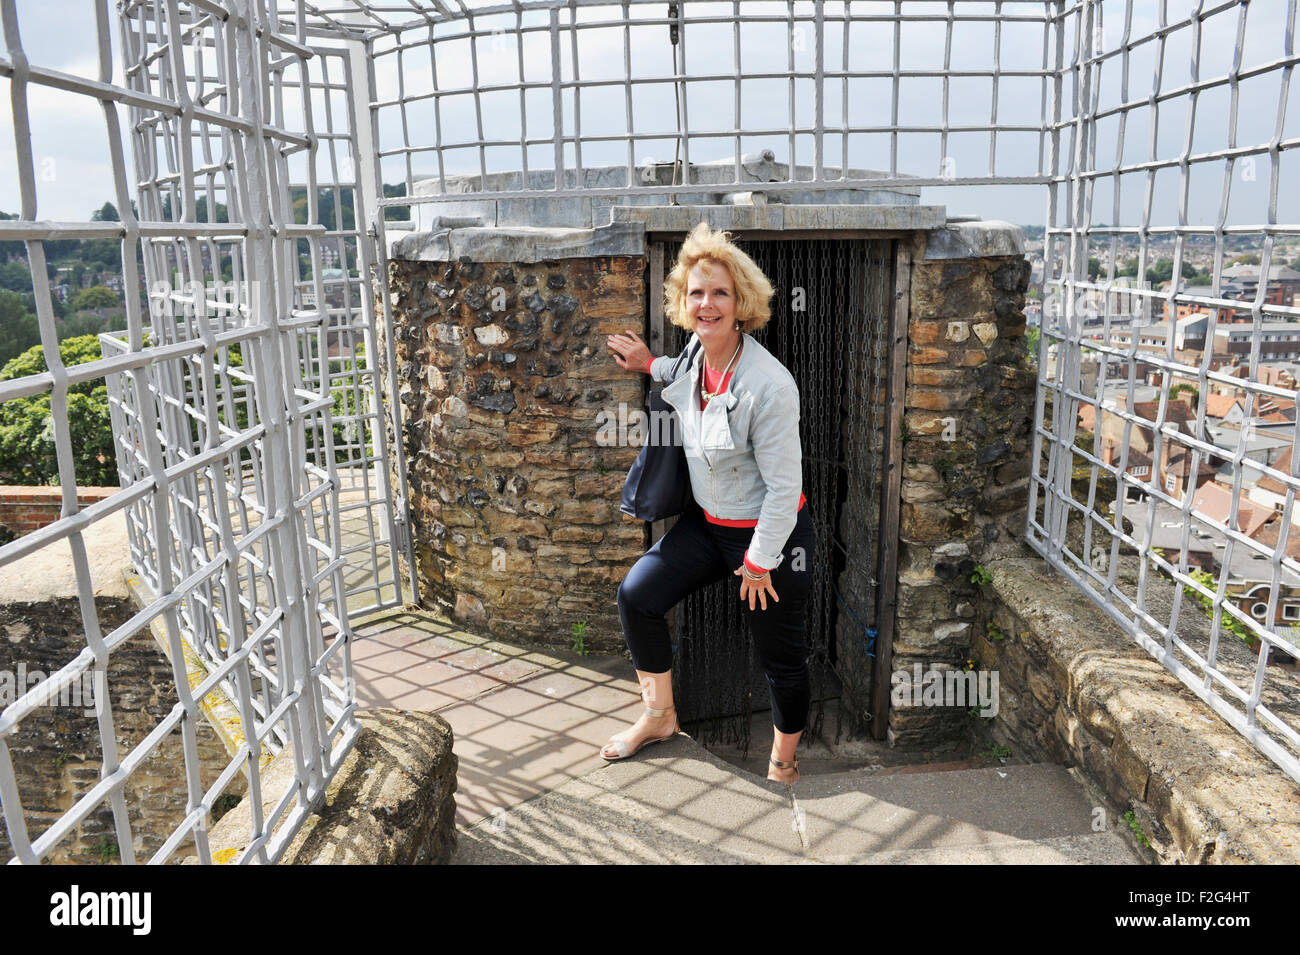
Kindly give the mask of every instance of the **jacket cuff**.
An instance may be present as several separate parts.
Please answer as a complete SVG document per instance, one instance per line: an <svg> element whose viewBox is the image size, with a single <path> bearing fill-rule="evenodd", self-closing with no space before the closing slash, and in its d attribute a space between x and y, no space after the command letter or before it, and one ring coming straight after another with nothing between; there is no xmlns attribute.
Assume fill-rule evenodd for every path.
<svg viewBox="0 0 1300 955"><path fill-rule="evenodd" d="M653 365L656 357L652 355L648 360L645 367L645 372L653 378Z"/></svg>
<svg viewBox="0 0 1300 955"><path fill-rule="evenodd" d="M775 557L760 554L751 547L744 556L744 565L754 573L764 574L780 565L784 555L775 555Z"/></svg>

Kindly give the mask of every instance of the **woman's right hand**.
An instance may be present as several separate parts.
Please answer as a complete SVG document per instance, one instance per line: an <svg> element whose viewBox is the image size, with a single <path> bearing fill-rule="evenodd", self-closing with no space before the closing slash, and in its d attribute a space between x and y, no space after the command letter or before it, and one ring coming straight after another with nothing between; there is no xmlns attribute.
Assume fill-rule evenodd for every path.
<svg viewBox="0 0 1300 955"><path fill-rule="evenodd" d="M621 368L644 373L652 355L649 348L635 331L630 331L626 334L612 334L607 336L607 346L612 353L615 361Z"/></svg>

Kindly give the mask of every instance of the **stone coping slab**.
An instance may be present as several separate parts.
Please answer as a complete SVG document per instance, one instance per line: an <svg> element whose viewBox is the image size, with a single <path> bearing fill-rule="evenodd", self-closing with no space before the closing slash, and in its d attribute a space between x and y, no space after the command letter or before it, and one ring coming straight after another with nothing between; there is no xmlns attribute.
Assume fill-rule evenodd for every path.
<svg viewBox="0 0 1300 955"><path fill-rule="evenodd" d="M357 739L328 787L322 804L310 815L287 848L279 864L440 864L449 861L455 844L454 805L457 760L452 751L452 730L437 714L382 709L359 714ZM215 864L234 863L250 842L251 812L246 798L209 829L209 846ZM295 766L291 749L284 749L261 775L264 819L294 780ZM277 831L284 820L283 815L272 831Z"/></svg>
<svg viewBox="0 0 1300 955"><path fill-rule="evenodd" d="M391 259L425 262L449 262L465 257L472 261L511 262L529 264L563 259L646 255L646 232L687 233L702 220L719 229L787 232L839 230L942 232L928 257L969 257L983 255L1024 254L1018 228L1005 223L965 223L945 231L946 207L896 204L790 204L757 202L752 204L610 205L610 222L592 227L578 227L471 224L472 218L434 220L438 228L394 235L388 244Z"/></svg>

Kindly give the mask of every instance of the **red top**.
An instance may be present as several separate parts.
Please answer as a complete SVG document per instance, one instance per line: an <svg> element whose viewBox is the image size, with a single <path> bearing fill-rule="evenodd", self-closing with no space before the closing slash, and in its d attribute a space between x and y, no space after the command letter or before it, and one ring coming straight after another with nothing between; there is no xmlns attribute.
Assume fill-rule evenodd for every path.
<svg viewBox="0 0 1300 955"><path fill-rule="evenodd" d="M718 394L726 388L732 376L732 371L727 371L725 376L712 370L706 361L702 362L705 390L714 394ZM759 521L755 519L726 519L712 516L708 511L701 508L707 520L712 523L723 526L732 527L755 527ZM766 573L768 569L759 567L752 563L746 556L745 563L754 573ZM806 496L801 493L797 510L801 509L806 501ZM708 399L701 394L701 410L707 407Z"/></svg>

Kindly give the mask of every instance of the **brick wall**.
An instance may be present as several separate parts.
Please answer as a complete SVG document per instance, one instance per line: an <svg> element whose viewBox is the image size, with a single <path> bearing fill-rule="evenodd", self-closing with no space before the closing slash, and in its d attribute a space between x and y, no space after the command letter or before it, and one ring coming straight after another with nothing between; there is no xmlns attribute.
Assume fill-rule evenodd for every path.
<svg viewBox="0 0 1300 955"><path fill-rule="evenodd" d="M62 506L62 492L60 488L49 486L16 486L0 485L0 540L23 536L54 522L59 518ZM78 503L81 508L105 499L121 489L116 487L79 487L78 492Z"/></svg>

